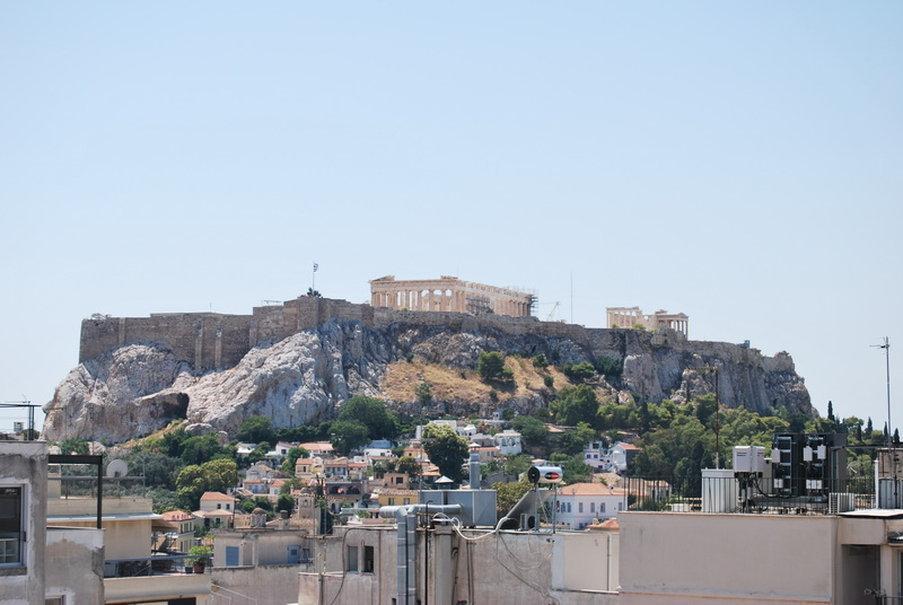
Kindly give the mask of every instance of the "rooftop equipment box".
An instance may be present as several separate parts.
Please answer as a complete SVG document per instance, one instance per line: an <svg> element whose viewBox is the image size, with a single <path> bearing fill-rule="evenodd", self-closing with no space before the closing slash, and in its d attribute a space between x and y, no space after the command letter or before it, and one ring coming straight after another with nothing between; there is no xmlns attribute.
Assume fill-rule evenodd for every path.
<svg viewBox="0 0 903 605"><path fill-rule="evenodd" d="M460 513L447 516L458 518L463 526L468 527L484 526L493 527L497 524L496 504L497 500L497 492L493 490L426 490L420 492L420 503L441 505L452 504L460 504L462 509Z"/></svg>
<svg viewBox="0 0 903 605"><path fill-rule="evenodd" d="M766 465L765 462L765 448L757 446L735 446L733 449L733 471L745 473L764 473Z"/></svg>

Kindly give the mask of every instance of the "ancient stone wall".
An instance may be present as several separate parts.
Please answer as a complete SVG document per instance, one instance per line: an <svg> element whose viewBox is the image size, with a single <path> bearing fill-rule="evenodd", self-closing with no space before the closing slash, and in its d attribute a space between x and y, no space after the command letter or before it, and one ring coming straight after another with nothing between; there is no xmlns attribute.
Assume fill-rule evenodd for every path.
<svg viewBox="0 0 903 605"><path fill-rule="evenodd" d="M248 352L251 315L229 315L214 313L168 313L139 318L91 318L83 320L81 328L79 361L84 362L129 344L160 343L169 347L179 359L186 361L198 372L233 367Z"/></svg>

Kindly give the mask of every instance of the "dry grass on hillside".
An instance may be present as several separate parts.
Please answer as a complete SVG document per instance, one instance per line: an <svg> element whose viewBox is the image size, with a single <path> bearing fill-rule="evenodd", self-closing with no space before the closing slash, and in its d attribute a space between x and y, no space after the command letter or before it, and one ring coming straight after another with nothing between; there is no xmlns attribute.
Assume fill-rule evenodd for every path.
<svg viewBox="0 0 903 605"><path fill-rule="evenodd" d="M513 372L515 387L510 390L496 389L482 382L475 371L454 369L444 366L417 361L407 362L403 361L390 364L380 385L380 389L384 397L398 402L413 402L416 398L415 389L423 380L431 385L432 394L435 399L449 401L453 400L476 404L489 401L491 391L495 390L500 401L515 397L529 396L544 389L544 375L548 374L552 376L555 390L573 385L558 369L550 366L544 371L534 368L531 359L512 356L507 356L505 363L506 367Z"/></svg>

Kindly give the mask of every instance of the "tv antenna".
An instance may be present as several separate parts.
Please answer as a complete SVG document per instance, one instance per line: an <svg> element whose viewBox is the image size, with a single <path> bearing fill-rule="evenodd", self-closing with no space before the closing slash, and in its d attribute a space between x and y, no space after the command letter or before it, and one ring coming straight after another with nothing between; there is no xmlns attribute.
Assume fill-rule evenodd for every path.
<svg viewBox="0 0 903 605"><path fill-rule="evenodd" d="M892 437L891 437L893 430L891 420L891 407L890 384L889 350L890 350L889 338L885 335L883 344L875 345L870 346L874 348L884 349L886 360L886 387L887 409L887 435L886 439L888 448L890 447L892 442Z"/></svg>

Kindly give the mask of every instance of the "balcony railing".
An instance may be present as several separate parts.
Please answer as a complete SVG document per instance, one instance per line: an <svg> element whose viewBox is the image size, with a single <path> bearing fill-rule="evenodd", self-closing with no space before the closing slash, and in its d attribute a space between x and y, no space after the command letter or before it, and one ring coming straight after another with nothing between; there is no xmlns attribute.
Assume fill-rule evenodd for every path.
<svg viewBox="0 0 903 605"><path fill-rule="evenodd" d="M874 481L869 477L829 481L802 478L794 481L745 476L740 478L732 477L707 477L675 487L671 480L624 477L624 493L625 509L631 511L653 511L773 514L831 514L876 507Z"/></svg>
<svg viewBox="0 0 903 605"><path fill-rule="evenodd" d="M182 574L189 574L194 573L194 563L202 560L205 569L211 567L213 557L191 555L183 553L156 555L140 558L118 559L105 561L104 574L105 578Z"/></svg>

